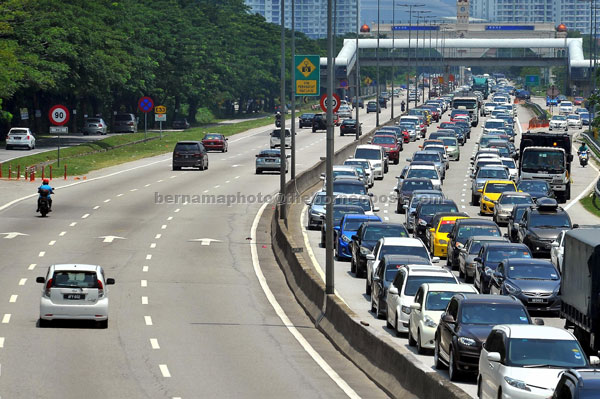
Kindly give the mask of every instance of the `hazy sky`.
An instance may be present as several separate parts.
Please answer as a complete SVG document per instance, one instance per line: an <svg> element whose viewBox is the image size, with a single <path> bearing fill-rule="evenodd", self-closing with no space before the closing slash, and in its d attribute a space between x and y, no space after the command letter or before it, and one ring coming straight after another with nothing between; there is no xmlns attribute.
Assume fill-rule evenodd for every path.
<svg viewBox="0 0 600 399"><path fill-rule="evenodd" d="M425 2L409 2L396 0L395 20L397 24L408 23L409 16L407 7L400 6L403 4L425 4L425 7L413 8L413 22L416 22L414 11L418 9L431 12L424 14L427 17L439 17L456 16L456 4L455 0L429 0ZM366 23L370 25L377 21L377 8L378 0L360 0L361 4L361 17L362 23ZM380 17L381 23L391 23L393 12L393 0L379 0L380 8Z"/></svg>

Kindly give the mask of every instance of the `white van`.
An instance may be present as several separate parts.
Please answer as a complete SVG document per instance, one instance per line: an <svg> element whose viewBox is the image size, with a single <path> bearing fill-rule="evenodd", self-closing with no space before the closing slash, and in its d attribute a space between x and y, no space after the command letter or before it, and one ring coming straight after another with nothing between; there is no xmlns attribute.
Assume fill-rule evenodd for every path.
<svg viewBox="0 0 600 399"><path fill-rule="evenodd" d="M276 148L281 146L281 141L280 136L281 130L279 129L275 129L271 132L270 139L270 147L271 149ZM285 129L285 147L287 148L291 148L291 133L289 129Z"/></svg>
<svg viewBox="0 0 600 399"><path fill-rule="evenodd" d="M384 174L388 172L388 159L382 146L374 145L360 145L355 148L354 158L363 159L367 159L372 162L374 178L376 179L383 180Z"/></svg>

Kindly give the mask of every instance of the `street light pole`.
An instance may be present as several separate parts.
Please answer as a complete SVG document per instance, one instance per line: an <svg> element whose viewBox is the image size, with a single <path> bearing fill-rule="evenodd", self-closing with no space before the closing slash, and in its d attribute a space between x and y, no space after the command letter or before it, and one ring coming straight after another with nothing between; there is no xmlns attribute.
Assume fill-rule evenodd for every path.
<svg viewBox="0 0 600 399"><path fill-rule="evenodd" d="M333 165L334 149L333 114L333 81L334 77L333 52L333 31L332 4L334 0L327 0L327 108L326 117L327 125L326 148L326 229L326 274L325 278L326 290L326 294L330 295L334 293L334 269L333 246Z"/></svg>
<svg viewBox="0 0 600 399"><path fill-rule="evenodd" d="M394 120L394 89L395 67L395 32L394 28L395 20L395 0L392 0L393 6L393 12L391 28L392 30L392 48L391 53L392 57L391 62L392 66L391 93L391 120Z"/></svg>
<svg viewBox="0 0 600 399"><path fill-rule="evenodd" d="M427 10L418 10L414 13L417 14L417 41L415 53L416 69L416 77L415 82L416 86L415 90L418 94L418 86L419 76L418 70L419 64L419 56L418 52L419 48L419 18L423 17L425 14L431 12ZM418 95L415 95L415 109L418 104ZM424 99L424 77L423 79L423 101ZM423 47L424 50L424 44Z"/></svg>
<svg viewBox="0 0 600 399"><path fill-rule="evenodd" d="M281 0L281 47L280 94L280 113L281 117L280 140L280 194L279 203L280 219L286 220L287 217L286 212L285 184L286 180L286 167L285 142L285 104L286 100L285 91L285 0Z"/></svg>
<svg viewBox="0 0 600 399"><path fill-rule="evenodd" d="M355 106L356 118L355 140L359 140L360 124L359 115L360 105L360 77L359 54L359 33L360 29L359 22L359 5L360 1L356 0L356 51L355 59L356 79Z"/></svg>
<svg viewBox="0 0 600 399"><path fill-rule="evenodd" d="M295 73L295 4L295 0L291 0L291 32L292 36L291 41L291 60L292 58L291 67L291 109L292 107L291 114L291 170L290 179L295 179L296 155L295 126L296 122L295 115L296 90Z"/></svg>
<svg viewBox="0 0 600 399"><path fill-rule="evenodd" d="M380 0L377 0L377 37L376 60L376 83L377 81L376 90L376 99L377 103L376 120L376 126L379 127L379 114L381 109L380 102L380 73L379 75L380 69L379 57L380 35Z"/></svg>
<svg viewBox="0 0 600 399"><path fill-rule="evenodd" d="M410 108L410 80L411 58L410 52L411 50L411 43L412 21L412 8L425 7L425 4L401 4L400 7L407 7L409 10L409 35L407 57L407 65L408 63L407 72L407 78L406 111L408 112Z"/></svg>

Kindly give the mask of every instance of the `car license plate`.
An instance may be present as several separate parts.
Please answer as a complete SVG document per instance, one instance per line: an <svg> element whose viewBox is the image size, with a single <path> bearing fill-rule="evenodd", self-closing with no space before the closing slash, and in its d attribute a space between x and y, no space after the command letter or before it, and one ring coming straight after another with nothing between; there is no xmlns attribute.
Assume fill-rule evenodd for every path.
<svg viewBox="0 0 600 399"><path fill-rule="evenodd" d="M184 158L189 158L189 155L184 155Z"/></svg>
<svg viewBox="0 0 600 399"><path fill-rule="evenodd" d="M266 162L275 162L275 159L266 159Z"/></svg>
<svg viewBox="0 0 600 399"><path fill-rule="evenodd" d="M21 137L13 137L14 140L21 140Z"/></svg>
<svg viewBox="0 0 600 399"><path fill-rule="evenodd" d="M530 299L530 302L533 303L544 303L548 302L544 299L540 298L534 298Z"/></svg>
<svg viewBox="0 0 600 399"><path fill-rule="evenodd" d="M80 294L63 294L64 299L69 300L81 300L85 299L85 294L84 294L78 293Z"/></svg>

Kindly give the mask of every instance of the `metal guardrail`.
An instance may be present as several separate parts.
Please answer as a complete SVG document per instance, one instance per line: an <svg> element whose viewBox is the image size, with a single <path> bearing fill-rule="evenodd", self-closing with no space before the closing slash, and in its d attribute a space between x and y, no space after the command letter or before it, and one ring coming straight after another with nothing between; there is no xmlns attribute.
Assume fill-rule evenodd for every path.
<svg viewBox="0 0 600 399"><path fill-rule="evenodd" d="M530 101L531 100L526 100L525 104L527 107L532 109L538 119L547 120L547 114L545 110L539 105Z"/></svg>
<svg viewBox="0 0 600 399"><path fill-rule="evenodd" d="M588 144L592 147L593 147L594 151L591 152L592 156L598 161L600 161L600 160L597 154L600 154L600 145L586 132L581 132L578 137L583 137ZM596 183L594 187L594 192L596 197L600 199L600 178L599 178Z"/></svg>

